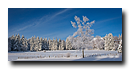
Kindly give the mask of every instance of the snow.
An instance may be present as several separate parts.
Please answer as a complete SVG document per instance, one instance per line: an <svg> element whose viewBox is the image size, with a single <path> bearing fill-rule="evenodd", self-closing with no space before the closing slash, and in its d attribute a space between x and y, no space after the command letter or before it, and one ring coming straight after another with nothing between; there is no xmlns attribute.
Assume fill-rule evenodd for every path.
<svg viewBox="0 0 130 69"><path fill-rule="evenodd" d="M122 53L118 53L117 51L113 51L97 50L85 50L84 56L86 57L84 58L82 58L82 55L81 50L61 50L63 51L59 50L55 50L57 51L49 51L43 52L45 51L33 52L29 52L31 51L25 52L19 52L11 51L13 52L8 52L8 61L122 61ZM69 54L70 52L70 57L66 57L68 52Z"/></svg>

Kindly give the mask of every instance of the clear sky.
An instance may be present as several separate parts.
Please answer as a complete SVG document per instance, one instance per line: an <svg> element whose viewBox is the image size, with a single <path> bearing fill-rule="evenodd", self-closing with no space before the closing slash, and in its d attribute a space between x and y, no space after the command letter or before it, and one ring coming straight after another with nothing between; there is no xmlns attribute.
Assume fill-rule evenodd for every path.
<svg viewBox="0 0 130 69"><path fill-rule="evenodd" d="M107 34L112 33L114 37L115 36L120 36L118 35L122 33L122 9L120 8L100 8L8 8L8 37L12 36L13 34L15 35L19 33L21 37L23 34L27 39L30 38L35 35L36 37L38 36L43 38L58 39L66 40L66 39L69 35L73 35L73 33L77 31L78 28L73 28L70 21L71 21L75 22L74 17L75 15L79 17L80 17L81 20L83 15L84 16L88 17L90 21L96 20L95 21L95 22L91 28L92 29L94 29L94 33L93 36L98 36L96 35L103 37Z"/></svg>

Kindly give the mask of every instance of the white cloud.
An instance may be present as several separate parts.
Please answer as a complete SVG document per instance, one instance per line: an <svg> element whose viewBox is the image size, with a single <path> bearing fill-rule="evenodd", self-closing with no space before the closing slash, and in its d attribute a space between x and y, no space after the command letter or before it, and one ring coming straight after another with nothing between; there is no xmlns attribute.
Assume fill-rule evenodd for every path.
<svg viewBox="0 0 130 69"><path fill-rule="evenodd" d="M34 23L29 25L28 25L17 30L18 31L24 30L25 29L34 25Z"/></svg>
<svg viewBox="0 0 130 69"><path fill-rule="evenodd" d="M69 10L70 10L72 9L68 8L66 9L65 9L55 14L54 16L56 16L66 12Z"/></svg>
<svg viewBox="0 0 130 69"><path fill-rule="evenodd" d="M51 15L46 15L37 20L34 20L36 21L28 25L18 29L19 30L14 31L16 32L17 31L21 31L29 27L36 26L41 23L45 23L45 22L49 21L59 15L68 11L68 10L72 10L70 8L66 8L68 9L65 9L61 11L56 13L57 14ZM75 27L75 26L74 25L74 27Z"/></svg>
<svg viewBox="0 0 130 69"><path fill-rule="evenodd" d="M95 23L95 19L94 21L90 22L91 24Z"/></svg>
<svg viewBox="0 0 130 69"><path fill-rule="evenodd" d="M116 17L112 18L99 21L96 21L96 23L103 23L109 21L120 18L123 16L118 16L120 17Z"/></svg>

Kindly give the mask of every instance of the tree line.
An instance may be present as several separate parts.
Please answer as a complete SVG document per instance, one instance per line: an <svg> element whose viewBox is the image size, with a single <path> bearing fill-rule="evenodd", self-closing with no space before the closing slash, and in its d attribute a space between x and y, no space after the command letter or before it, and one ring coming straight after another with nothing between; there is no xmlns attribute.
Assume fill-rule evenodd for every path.
<svg viewBox="0 0 130 69"><path fill-rule="evenodd" d="M75 42L72 43L69 39L68 37L66 40L66 41L60 39L58 40L53 38L53 40L45 38L44 39L42 38L39 39L39 37L35 37L35 36L29 39L27 39L22 35L21 39L19 34L14 36L13 34L12 36L8 38L8 51L35 51L50 50L70 50L81 49L82 47L82 46L79 40L81 38L79 37L78 37L72 40ZM112 34L109 34L104 37L97 36L91 40L90 44L89 42L90 46L84 46L85 49L91 49L106 50L118 50L118 47L123 45L121 45L122 43L122 35L118 37L117 36L113 37Z"/></svg>

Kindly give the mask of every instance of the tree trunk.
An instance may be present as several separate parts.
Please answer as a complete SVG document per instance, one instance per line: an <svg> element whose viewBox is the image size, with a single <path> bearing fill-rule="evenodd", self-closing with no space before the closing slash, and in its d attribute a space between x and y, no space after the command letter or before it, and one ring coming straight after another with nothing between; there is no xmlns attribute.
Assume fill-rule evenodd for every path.
<svg viewBox="0 0 130 69"><path fill-rule="evenodd" d="M82 55L84 59L84 49L82 49Z"/></svg>

